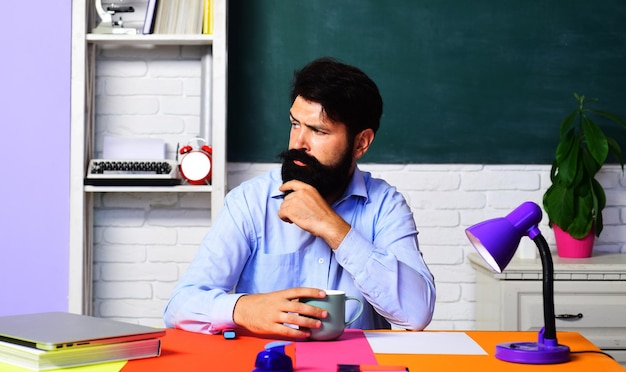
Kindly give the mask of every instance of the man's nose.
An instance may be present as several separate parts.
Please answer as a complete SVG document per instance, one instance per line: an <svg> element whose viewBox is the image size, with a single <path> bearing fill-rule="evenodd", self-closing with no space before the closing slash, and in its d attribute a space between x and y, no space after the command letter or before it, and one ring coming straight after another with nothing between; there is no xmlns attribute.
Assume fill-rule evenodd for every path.
<svg viewBox="0 0 626 372"><path fill-rule="evenodd" d="M290 147L292 148L299 149L303 149L307 151L311 149L309 149L308 140L308 136L306 132L307 131L301 130L294 133L292 133L292 143Z"/></svg>

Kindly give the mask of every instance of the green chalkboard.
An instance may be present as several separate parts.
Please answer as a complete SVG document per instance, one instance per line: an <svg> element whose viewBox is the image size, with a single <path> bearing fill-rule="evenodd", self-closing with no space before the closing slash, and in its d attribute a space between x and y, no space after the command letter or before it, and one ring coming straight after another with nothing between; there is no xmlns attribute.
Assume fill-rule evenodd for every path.
<svg viewBox="0 0 626 372"><path fill-rule="evenodd" d="M287 146L289 127L289 85L295 69L320 56L332 56L362 69L377 82L385 103L381 126L373 145L363 161L385 163L448 163L547 164L551 162L558 137L559 122L575 107L574 92L599 99L598 107L626 118L626 0L419 0L238 0L229 2L228 160L238 162L277 162L276 155ZM621 145L626 148L626 135L613 130Z"/></svg>

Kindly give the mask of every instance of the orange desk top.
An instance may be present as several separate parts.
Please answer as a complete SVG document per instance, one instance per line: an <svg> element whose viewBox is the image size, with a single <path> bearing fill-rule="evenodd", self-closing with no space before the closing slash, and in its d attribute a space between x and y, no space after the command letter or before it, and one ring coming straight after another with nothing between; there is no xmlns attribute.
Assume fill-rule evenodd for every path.
<svg viewBox="0 0 626 372"><path fill-rule="evenodd" d="M607 356L601 354L591 353L572 354L569 362L561 364L538 365L520 364L501 361L494 357L496 344L507 342L527 341L532 342L537 341L537 332L472 331L464 332L475 341L486 351L489 355L430 355L414 354L410 355L382 354L376 354L376 358L379 364L400 364L408 366L410 371L427 371L431 372L442 371L484 372L489 371L518 371L522 372L537 371L550 371L587 372L592 371L613 372L624 372L624 370L618 363ZM559 343L570 347L571 352L592 350L599 351L599 348L578 333L572 332L557 332L557 338Z"/></svg>
<svg viewBox="0 0 626 372"><path fill-rule="evenodd" d="M247 372L252 371L257 351L263 350L265 344L274 340L247 335L240 335L234 340L224 340L221 336L197 334L168 328L166 336L162 340L162 353L160 357L128 361L121 372L198 371L220 371ZM593 353L573 354L570 362L562 364L542 365L517 364L497 360L494 356L496 343L518 341L537 341L537 332L466 331L465 333L480 345L489 355L374 354L379 364L408 366L411 372L420 371L434 372L439 371L449 372L457 370L465 372L478 371L584 371L623 372L624 370L619 364L605 355ZM559 332L557 337L560 344L568 345L572 352L587 350L600 351L597 347L578 333L570 332ZM338 348L341 341L326 342L333 345ZM296 368L296 372L305 370Z"/></svg>

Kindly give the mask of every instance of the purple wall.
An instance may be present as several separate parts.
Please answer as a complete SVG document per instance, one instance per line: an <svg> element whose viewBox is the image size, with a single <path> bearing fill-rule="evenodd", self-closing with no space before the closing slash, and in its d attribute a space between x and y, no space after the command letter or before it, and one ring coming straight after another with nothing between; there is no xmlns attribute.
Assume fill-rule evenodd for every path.
<svg viewBox="0 0 626 372"><path fill-rule="evenodd" d="M49 0L32 2L13 1L3 2L3 19L0 23L0 124L1 194L0 214L0 315L68 309L69 193L71 15L71 0Z"/></svg>

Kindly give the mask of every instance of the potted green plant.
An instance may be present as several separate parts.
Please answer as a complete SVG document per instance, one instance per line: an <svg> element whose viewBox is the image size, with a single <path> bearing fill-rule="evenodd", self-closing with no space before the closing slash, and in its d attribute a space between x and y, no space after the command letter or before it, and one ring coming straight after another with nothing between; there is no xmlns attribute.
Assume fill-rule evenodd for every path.
<svg viewBox="0 0 626 372"><path fill-rule="evenodd" d="M626 130L626 124L619 116L603 111L587 108L585 104L597 101L597 99L585 99L585 95L573 94L578 103L578 107L562 121L560 128L560 138L550 173L551 185L543 195L543 206L548 216L550 225L555 232L558 254L564 257L590 257L594 236L599 236L603 229L602 212L607 202L603 186L596 180L595 176L608 159L610 153L620 164L623 172L624 166L620 146L615 139L605 134L594 118L604 118L619 125ZM567 253L563 247L564 243L562 233L569 235L573 240L575 252ZM584 249L580 246L588 244Z"/></svg>

